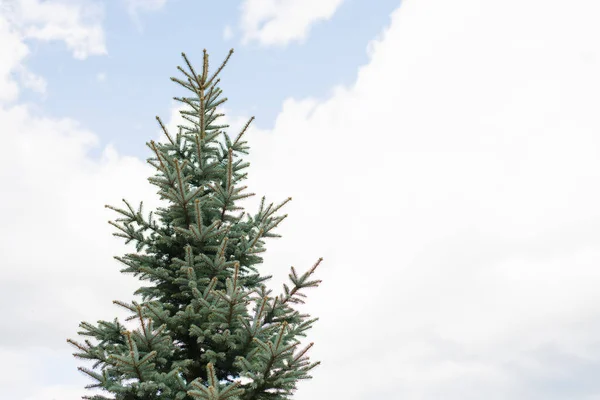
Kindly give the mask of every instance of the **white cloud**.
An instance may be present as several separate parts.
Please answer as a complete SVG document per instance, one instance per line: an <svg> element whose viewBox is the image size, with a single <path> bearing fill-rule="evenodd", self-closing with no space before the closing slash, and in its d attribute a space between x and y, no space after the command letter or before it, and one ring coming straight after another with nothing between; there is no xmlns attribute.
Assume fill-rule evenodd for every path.
<svg viewBox="0 0 600 400"><path fill-rule="evenodd" d="M168 0L124 0L128 11L137 29L141 32L143 29L139 15L139 12L155 12L163 8L166 4Z"/></svg>
<svg viewBox="0 0 600 400"><path fill-rule="evenodd" d="M45 94L46 92L47 84L46 80L42 77L33 73L22 66L18 70L20 74L21 78L21 82L24 86L33 90L41 94Z"/></svg>
<svg viewBox="0 0 600 400"><path fill-rule="evenodd" d="M102 82L104 82L106 79L106 73L100 72L102 73L98 73L96 76L97 81Z"/></svg>
<svg viewBox="0 0 600 400"><path fill-rule="evenodd" d="M2 158L0 180L14 188L16 196L4 197L0 202L4 210L13 210L5 216L1 236L5 247L3 251L7 264L14 267L2 271L3 298L12 300L0 307L10 321L19 321L6 327L3 334L3 346L20 350L24 357L35 355L35 347L42 347L49 351L72 353L71 348L64 340L75 331L79 322L94 313L93 321L100 318L112 320L112 314L126 316L116 307L107 307L113 299L128 297L138 286L133 278L121 277L119 264L110 258L124 249L121 243L110 236L111 227L105 222L113 217L103 204L120 205L122 196L128 199L137 207L136 198L141 195L149 199L148 206L153 204L154 191L144 181L151 171L142 161L131 157L119 157L111 145L105 149L100 163L88 159L87 151L97 143L97 138L74 121L66 119L58 120L35 117L25 106L16 106L9 109L0 110L0 124L7 135L3 135L3 140L11 149L10 154ZM121 178L123 170L128 171L126 180ZM3 376L17 377L6 370ZM33 228L37 234L26 233ZM3 387L11 387L8 382Z"/></svg>
<svg viewBox="0 0 600 400"><path fill-rule="evenodd" d="M76 283L66 291L62 291L60 283L68 281L79 273L75 270L62 269L72 252L65 248L58 252L51 248L54 233L73 229L73 218L63 215L61 209L66 204L77 202L75 193L71 199L61 198L58 188L73 188L69 176L76 179L77 172L64 170L63 166L76 164L85 172L85 152L79 151L93 143L94 137L79 128L73 121L40 118L23 105L6 106L17 101L21 85L44 94L46 89L46 80L28 70L25 61L30 52L24 40L63 40L76 58L105 53L102 31L97 23L98 9L91 4L59 2L14 1L0 3L0 45L3 55L0 66L0 137L10 150L0 161L0 182L7 185L12 196L3 196L0 205L5 212L0 230L4 260L1 278L3 310L11 321L3 330L0 354L7 363L0 371L0 385L3 389L3 395L13 398L24 398L23 386L34 388L31 372L47 379L60 376L60 370L52 369L59 365L55 362L45 363L48 359L57 360L56 354L65 350L64 339L52 334L52 329L71 331L68 320L60 320L77 308L81 294ZM60 386L42 389L38 398L67 398L70 389L59 390ZM46 330L51 334L44 340L28 343L26 338ZM25 233L27 223L39 232L32 236ZM61 183L57 175L45 175L53 172L67 174ZM43 275L54 268L57 275L50 277ZM62 350L56 351L56 343L61 343ZM34 183L37 178L50 181ZM54 189L46 184L54 181ZM48 305L50 300L57 308ZM22 204L15 199L26 200ZM71 393L70 399L78 398ZM28 275L32 281L26 282Z"/></svg>
<svg viewBox="0 0 600 400"><path fill-rule="evenodd" d="M325 258L317 273L323 287L309 292L306 310L321 318L308 338L316 342L310 357L323 361L311 381L300 383L297 400L340 398L352 400L379 398L438 399L592 399L600 393L598 378L600 322L600 180L599 133L600 79L597 73L600 33L595 20L600 3L529 0L507 0L501 3L479 0L405 0L381 38L370 45L370 63L359 70L357 82L350 88L339 87L328 101L287 99L270 133L253 128L246 134L251 148L249 190L259 195L247 203L251 212L263 193L272 201L295 198L285 209L290 216L281 226L282 239L269 242L263 273L276 273L273 284L283 281L290 265L305 271L320 255ZM112 256L128 252L105 221L116 217L104 204L118 205L123 196L135 206L143 199L148 212L157 205L155 190L145 179L155 172L140 159L121 156L109 145L100 161L91 161L86 152L98 140L74 121L38 118L22 105L0 110L0 135L9 151L0 161L0 184L12 188L12 196L0 197L0 208L7 211L0 226L4 263L15 267L2 269L0 310L9 324L3 332L0 356L13 362L0 367L0 387L12 399L27 385L64 364L63 380L79 378L71 387L48 385L30 399L52 398L73 400L91 392L82 388L89 380L78 375L67 337L77 340L77 323L130 315L111 303L114 298L129 302L139 282L123 276ZM246 118L230 117L233 137ZM346 382L349 377L361 384L331 386L331 382Z"/></svg>
<svg viewBox="0 0 600 400"><path fill-rule="evenodd" d="M127 5L129 11L133 13L139 11L156 11L160 9L165 6L167 0L124 0Z"/></svg>
<svg viewBox="0 0 600 400"><path fill-rule="evenodd" d="M0 48L2 48L3 57L0 63L0 104L15 100L18 96L19 92L19 88L12 75L15 70L20 66L24 58L29 54L29 50L26 45L22 42L22 37L9 23L0 13Z"/></svg>
<svg viewBox="0 0 600 400"><path fill-rule="evenodd" d="M104 33L100 23L103 16L103 10L99 4L86 1L79 2L63 0L46 1L36 0L17 0L7 8L9 12L8 17L24 38L46 41L63 41L72 52L74 57L78 59L84 59L91 55L102 55L107 53L104 41Z"/></svg>
<svg viewBox="0 0 600 400"><path fill-rule="evenodd" d="M231 27L228 25L226 25L223 32L223 37L225 41L226 41L230 40L233 36L233 32Z"/></svg>
<svg viewBox="0 0 600 400"><path fill-rule="evenodd" d="M15 72L20 79L22 85L43 94L46 89L46 82L44 78L35 74L27 69L24 62L30 51L24 40L33 39L45 41L54 40L61 40L65 42L75 58L83 59L90 55L106 54L103 31L99 21L102 16L101 10L94 3L78 3L59 1L18 0L13 2L0 2L0 46L3 56L0 65L0 104L14 102L19 96L19 87L15 79Z"/></svg>
<svg viewBox="0 0 600 400"><path fill-rule="evenodd" d="M600 28L593 18L600 10L597 3L526 0L506 2L421 0L404 2L379 40L369 44L370 63L359 70L357 82L350 88L339 87L326 102L287 99L271 133L252 138L250 189L274 198L293 196L281 243L269 248L269 259L287 263L292 258L296 267L307 266L319 255L326 256L320 272L325 284L310 297L310 310L322 318L310 339L316 342L313 358L324 360L313 381L301 384L297 399L331 398L362 399L372 398L469 399L583 398L600 392L598 382L600 352L595 344L600 332L600 208L600 122L596 116L600 105L600 81L597 61L600 49ZM361 386L331 386L330 381L345 381L349 375L361 380ZM559 385L572 387L567 394L554 389Z"/></svg>
<svg viewBox="0 0 600 400"><path fill-rule="evenodd" d="M293 41L304 42L312 25L319 21L330 19L344 0L245 0L242 4L240 26L243 32L242 42L245 44L252 40L256 40L263 45L275 45L284 46Z"/></svg>

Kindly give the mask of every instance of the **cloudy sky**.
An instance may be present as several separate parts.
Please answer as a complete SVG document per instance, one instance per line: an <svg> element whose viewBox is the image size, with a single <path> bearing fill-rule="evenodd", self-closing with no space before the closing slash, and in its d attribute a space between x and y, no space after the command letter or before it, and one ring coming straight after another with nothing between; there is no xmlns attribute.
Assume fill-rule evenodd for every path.
<svg viewBox="0 0 600 400"><path fill-rule="evenodd" d="M124 267L111 257L132 251L107 223L117 216L103 204L121 206L122 197L136 205L143 199L147 211L159 206L155 188L145 180L155 173L145 160L152 155L144 142L163 139L153 117L157 115L174 127L180 118L172 97L183 93L168 77L176 76L182 50L199 66L203 48L208 49L214 69L233 46L235 53L222 75L226 117L233 135L252 114L258 118L246 136L251 147L249 190L276 203L293 196L280 231L284 238L269 241L263 271L274 276L271 287L279 291L291 265L303 271L324 256L318 274L323 286L310 292L305 311L321 318L308 337L315 342L310 358L322 361L311 381L301 383L295 399L526 400L600 400L600 67L600 3L593 0L404 0L247 0L232 2L177 0L0 0L0 133L4 150L0 162L1 255L0 284L0 387L7 400L75 400L95 392L83 388L93 381L75 369L90 364L74 358L67 338L84 341L77 333L79 322L130 316L111 300L133 301L139 281L118 271ZM259 197L245 203L255 213Z"/></svg>

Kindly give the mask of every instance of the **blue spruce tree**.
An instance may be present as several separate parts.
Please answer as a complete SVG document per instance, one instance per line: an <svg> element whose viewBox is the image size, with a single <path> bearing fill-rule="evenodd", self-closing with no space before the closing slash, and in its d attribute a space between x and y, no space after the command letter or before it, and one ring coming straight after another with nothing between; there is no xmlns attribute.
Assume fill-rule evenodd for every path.
<svg viewBox="0 0 600 400"><path fill-rule="evenodd" d="M253 195L242 193L247 187L239 185L248 175L242 171L250 165L237 157L249 149L242 137L253 117L233 141L222 129L228 125L217 125L217 107L225 102L216 78L231 56L233 49L212 77L208 73L208 57L205 49L202 72L198 75L183 53L188 70L178 67L184 78L172 80L191 92L190 97L174 98L190 107L180 113L190 125L180 127L174 140L160 119L156 117L169 143L147 143L155 157L147 160L159 172L148 180L158 187L160 197L169 201L170 207L155 210L161 224L155 222L151 211L146 220L142 214L143 201L136 212L125 199L126 210L106 205L123 216L111 224L119 230L115 235L136 243L136 252L115 258L127 266L122 271L152 282L152 286L139 288L134 294L142 294L142 304L113 301L134 314L126 320L139 319L140 329L130 332L115 318L114 322L98 321L97 326L82 321L78 335L95 337L100 342L94 345L87 339L83 345L72 340L66 340L81 351L73 356L96 361L92 370L82 367L77 368L98 382L85 388L101 388L115 395L115 400L193 400L247 400L288 399L294 393L298 380L311 378L309 371L320 363L310 363L306 354L312 344L300 349L299 340L317 319L293 309L294 303L303 303L303 289L318 286L320 280L310 280L321 259L302 276L291 268L291 286L284 285L283 294L273 296L264 283L272 276L261 276L256 267L261 264L265 238L278 237L273 231L286 216L275 215L290 198L277 206L267 205L263 196L257 215L251 216L242 211L239 216L232 213L244 209L235 205L237 201ZM102 395L95 395L87 400L110 400Z"/></svg>

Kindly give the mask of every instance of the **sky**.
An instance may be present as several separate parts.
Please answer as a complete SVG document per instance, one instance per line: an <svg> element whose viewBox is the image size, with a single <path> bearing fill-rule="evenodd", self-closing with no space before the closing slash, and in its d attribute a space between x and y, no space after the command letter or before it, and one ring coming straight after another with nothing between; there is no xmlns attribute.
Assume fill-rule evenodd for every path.
<svg viewBox="0 0 600 400"><path fill-rule="evenodd" d="M94 382L76 369L91 364L75 358L66 339L85 340L77 334L79 323L129 317L113 300L132 301L140 281L119 271L124 266L112 258L133 251L107 222L117 217L105 204L121 207L123 197L136 206L143 200L146 212L162 205L147 179L155 173L145 160L152 155L144 143L164 139L154 118L157 114L173 129L181 120L173 97L183 93L168 77L177 76L182 51L198 66L206 47L213 71L232 47L236 50L222 74L227 130L233 137L251 116L257 116L246 137L251 148L248 187L258 195L243 204L254 214L262 194L276 204L291 196L278 238L268 241L262 273L275 275L268 286L279 292L291 266L302 272L324 257L316 273L322 285L307 292L305 311L320 319L308 334L311 360L323 362L313 373L313 380L299 383L295 399L526 400L600 400L600 81L600 3L592 0L503 0L403 0L245 0L237 2L197 2L189 0L0 0L0 134L4 150L0 162L1 255L0 284L0 385L4 397L17 400L74 400L100 391L83 388Z"/></svg>

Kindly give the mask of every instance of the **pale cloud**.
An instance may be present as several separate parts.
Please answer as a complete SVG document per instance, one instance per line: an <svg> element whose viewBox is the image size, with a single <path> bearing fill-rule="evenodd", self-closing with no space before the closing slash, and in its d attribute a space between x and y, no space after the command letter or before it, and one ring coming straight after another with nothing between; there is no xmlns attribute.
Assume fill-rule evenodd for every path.
<svg viewBox="0 0 600 400"><path fill-rule="evenodd" d="M16 106L9 109L0 109L0 124L3 134L2 141L12 149L0 162L0 181L12 187L16 196L4 196L0 203L3 210L12 210L5 214L0 232L3 241L5 262L14 268L2 269L2 298L7 299L0 308L14 322L3 329L1 354L10 349L18 349L24 360L36 359L37 348L41 347L51 354L62 354L64 360L71 356L72 348L64 341L69 337L73 338L79 322L93 315L92 320L122 318L128 314L109 304L115 299L128 298L139 285L134 278L119 274L120 265L111 257L124 250L122 242L111 236L112 228L105 222L115 216L103 204L122 206L121 197L130 200L136 208L142 199L150 211L156 204L154 191L145 179L153 173L152 168L137 158L119 156L111 145L105 148L99 161L91 161L87 152L99 143L97 137L73 120L38 118L25 106ZM3 388L16 390L18 382L26 382L28 374L42 373L44 365L34 366L20 375L14 373L12 366L7 365L1 376L11 376L11 381L3 384ZM66 360L62 363L74 368L77 364ZM34 237L27 233L30 228L37 232Z"/></svg>
<svg viewBox="0 0 600 400"><path fill-rule="evenodd" d="M106 73L100 72L102 73L98 73L96 76L97 81L102 82L104 82L106 79Z"/></svg>
<svg viewBox="0 0 600 400"><path fill-rule="evenodd" d="M46 80L42 77L33 73L21 65L18 69L20 76L21 83L26 87L32 89L32 90L41 94L45 94L46 92L47 84Z"/></svg>
<svg viewBox="0 0 600 400"><path fill-rule="evenodd" d="M24 38L45 41L63 41L76 59L84 59L91 55L102 55L107 54L105 43L104 32L101 25L101 21L103 17L103 10L99 3L95 3L88 1L79 1L55 0L51 1L31 0L18 0L8 6L9 13L8 17Z"/></svg>
<svg viewBox="0 0 600 400"><path fill-rule="evenodd" d="M230 40L233 36L233 32L231 26L227 25L226 25L223 32L223 37L225 41L226 41Z"/></svg>
<svg viewBox="0 0 600 400"><path fill-rule="evenodd" d="M126 4L129 11L133 13L140 11L156 11L164 7L167 1L168 0L124 0Z"/></svg>
<svg viewBox="0 0 600 400"><path fill-rule="evenodd" d="M600 49L600 28L593 17L600 12L600 4L585 2L536 1L423 0L406 2L394 13L389 29L369 45L370 63L359 69L358 78L352 88L338 87L328 101L287 99L271 133L252 138L250 189L280 199L292 195L281 243L269 248L269 259L283 267L292 258L296 267L309 266L315 257L323 254L322 287L309 295L309 310L321 318L310 339L316 341L313 357L324 361L311 382L301 383L297 399L337 398L490 399L585 398L600 394L600 350L595 344L600 333L600 208L600 122L596 116L600 105L600 79L597 62ZM346 380L349 375L361 380L360 387L329 384Z"/></svg>
<svg viewBox="0 0 600 400"><path fill-rule="evenodd" d="M139 15L140 12L155 12L163 8L166 4L168 0L124 0L125 4L130 15L137 29L141 32L143 28Z"/></svg>
<svg viewBox="0 0 600 400"><path fill-rule="evenodd" d="M45 93L47 84L44 78L28 70L24 62L30 51L24 40L31 39L44 41L57 40L65 42L75 58L83 59L90 55L106 54L103 31L100 22L102 16L101 9L92 3L79 3L60 1L19 0L0 3L0 47L2 51L2 60L0 64L0 104L14 102L19 96L19 87L15 78L19 77L22 85L40 93Z"/></svg>
<svg viewBox="0 0 600 400"><path fill-rule="evenodd" d="M241 19L240 24L243 34L242 43L246 44L254 39L263 45L273 45L284 46L293 41L303 42L307 38L310 28L317 22L330 19L344 0L244 0L241 6Z"/></svg>
<svg viewBox="0 0 600 400"><path fill-rule="evenodd" d="M3 243L2 254L6 254L0 279L2 288L2 311L6 310L12 320L3 330L0 348L0 356L9 363L0 370L0 385L3 389L3 395L12 398L26 398L22 388L28 386L34 390L39 389L38 396L27 399L77 399L73 388L33 386L32 373L45 377L60 377L61 357L55 356L65 350L56 351L56 345L65 340L51 334L46 341L34 342L20 341L19 337L26 338L35 330L45 330L57 324L70 331L67 320L60 321L66 311L80 301L76 283L68 292L55 291L54 281L68 280L80 273L72 269L69 278L63 274L68 271L52 265L61 257L65 262L73 253L68 249L56 251L45 237L53 237L52 231L72 230L73 219L67 216L63 222L51 207L58 206L57 210L69 203L76 203L76 194L70 199L61 198L58 188L73 188L69 176L75 177L77 172L64 170L64 166L77 164L81 170L86 171L85 150L97 140L73 121L41 118L24 105L8 105L17 101L22 86L43 94L47 91L45 78L28 71L25 62L30 52L25 39L64 41L74 57L82 59L89 55L105 53L102 31L97 21L99 17L98 9L92 4L84 3L49 1L13 1L0 3L0 46L3 55L0 62L0 138L10 149L0 161L0 182L7 185L12 196L3 196L0 206L4 211L0 237ZM59 184L57 174L50 178L55 183L54 189L41 182L37 185L32 182L38 178L47 179L46 172L65 173L65 179ZM42 280L35 274L48 272L47 268L56 268L57 276ZM24 237L25 224L35 224L38 235ZM48 191L48 198L40 202L38 195ZM35 292L47 300L36 301ZM28 206L14 199L27 199ZM31 286L26 283L27 275L32 279ZM34 215L41 218L37 221L28 219ZM51 254L47 263L43 254ZM27 210L35 203L34 210ZM57 306L49 306L48 300Z"/></svg>
<svg viewBox="0 0 600 400"><path fill-rule="evenodd" d="M0 46L3 56L0 65L0 104L13 101L18 97L19 91L19 87L12 74L22 63L25 58L29 53L29 48L22 42L22 37L0 12Z"/></svg>

